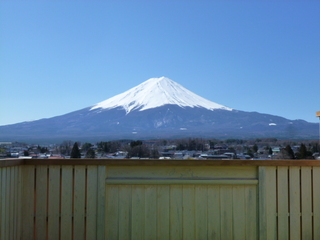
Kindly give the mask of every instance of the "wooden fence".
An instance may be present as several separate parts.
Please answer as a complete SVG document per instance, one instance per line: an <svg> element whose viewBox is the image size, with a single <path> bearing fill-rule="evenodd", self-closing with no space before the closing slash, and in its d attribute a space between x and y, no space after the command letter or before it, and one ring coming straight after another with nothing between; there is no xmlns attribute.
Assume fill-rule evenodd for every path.
<svg viewBox="0 0 320 240"><path fill-rule="evenodd" d="M21 239L21 230L20 232L21 224L21 217L22 219L21 210L21 166L12 166L10 167L1 167L0 170L0 239L2 240Z"/></svg>
<svg viewBox="0 0 320 240"><path fill-rule="evenodd" d="M24 166L22 177L23 183L23 205L28 206L22 209L22 239L73 239L77 240L86 239L104 239L104 219L105 215L104 211L105 199L105 166L100 166L84 165L78 166L40 165L36 166L33 165L29 166Z"/></svg>
<svg viewBox="0 0 320 240"><path fill-rule="evenodd" d="M261 239L288 239L292 240L299 239L320 239L320 166L284 166L270 167L259 167L259 202L260 206L259 210L260 232Z"/></svg>
<svg viewBox="0 0 320 240"><path fill-rule="evenodd" d="M308 239L320 240L320 161L289 161L285 160L271 161L233 160L24 160L0 160L0 240L25 239L102 239L230 239Z"/></svg>

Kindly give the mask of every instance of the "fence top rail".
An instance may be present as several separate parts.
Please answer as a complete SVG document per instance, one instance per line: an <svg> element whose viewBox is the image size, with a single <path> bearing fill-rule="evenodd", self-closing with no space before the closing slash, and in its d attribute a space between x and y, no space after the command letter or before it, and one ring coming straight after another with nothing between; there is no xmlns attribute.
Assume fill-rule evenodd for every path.
<svg viewBox="0 0 320 240"><path fill-rule="evenodd" d="M21 165L94 165L117 166L320 166L320 160L217 160L169 160L147 159L2 159L0 162L0 167L16 166Z"/></svg>
<svg viewBox="0 0 320 240"><path fill-rule="evenodd" d="M0 159L0 167L8 167L15 166L24 165L24 159Z"/></svg>

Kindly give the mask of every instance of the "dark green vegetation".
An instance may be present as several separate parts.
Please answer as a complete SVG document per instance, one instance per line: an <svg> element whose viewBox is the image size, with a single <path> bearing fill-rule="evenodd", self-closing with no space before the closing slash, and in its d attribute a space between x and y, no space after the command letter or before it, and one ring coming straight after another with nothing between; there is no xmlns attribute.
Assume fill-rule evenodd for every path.
<svg viewBox="0 0 320 240"><path fill-rule="evenodd" d="M71 158L81 158L81 154L79 149L78 144L79 143L75 142L71 151L70 159Z"/></svg>
<svg viewBox="0 0 320 240"><path fill-rule="evenodd" d="M210 153L214 152L217 154L223 150L229 152L246 155L252 158L260 158L285 159L314 159L320 151L319 140L305 140L301 141L293 140L281 140L274 138L265 138L242 140L244 139L229 139L223 140L199 138L182 138L178 139L165 139L143 140L131 140L127 139L123 140L92 142L74 142L70 140L65 140L58 144L49 144L40 146L39 144L32 145L24 143L12 143L11 149L19 147L23 156L28 156L46 154L59 154L63 156L70 156L70 158L153 158L157 158L175 153L182 152L191 157L196 157L203 153ZM0 145L0 152L2 157L8 156L8 148Z"/></svg>

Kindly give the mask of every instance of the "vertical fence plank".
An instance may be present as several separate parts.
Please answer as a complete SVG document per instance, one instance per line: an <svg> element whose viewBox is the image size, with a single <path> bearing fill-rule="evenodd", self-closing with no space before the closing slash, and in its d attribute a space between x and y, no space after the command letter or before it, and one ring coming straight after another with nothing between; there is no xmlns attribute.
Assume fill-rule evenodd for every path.
<svg viewBox="0 0 320 240"><path fill-rule="evenodd" d="M58 240L59 238L60 228L59 224L60 206L60 166L58 165L52 165L54 166L49 166L49 181L48 208L48 239L51 240Z"/></svg>
<svg viewBox="0 0 320 240"><path fill-rule="evenodd" d="M195 189L194 185L184 185L182 188L182 195L183 193L182 200L183 200L182 205L183 211L182 218L183 238L184 239L189 239L191 240L196 239L195 234L195 223L196 219L195 212L196 205L195 200Z"/></svg>
<svg viewBox="0 0 320 240"><path fill-rule="evenodd" d="M208 235L208 239L214 239L219 240L221 239L220 230L221 229L220 222L220 187L218 186L213 185L209 185L208 188Z"/></svg>
<svg viewBox="0 0 320 240"><path fill-rule="evenodd" d="M302 167L301 168L301 212L302 218L301 216L302 222L302 230L301 228L302 234L302 239L312 239L312 199L311 178L311 167L308 167L304 166Z"/></svg>
<svg viewBox="0 0 320 240"><path fill-rule="evenodd" d="M86 170L86 166L75 166L74 183L74 235L74 239L81 240L83 240L85 236L85 191L86 187L85 185L86 183L85 178Z"/></svg>
<svg viewBox="0 0 320 240"><path fill-rule="evenodd" d="M9 166L6 171L6 182L7 188L6 186L5 201L6 210L5 213L5 220L6 218L5 225L5 231L4 233L5 239L10 239L10 212L12 208L11 200L10 197L11 193L10 195L11 185L11 169Z"/></svg>
<svg viewBox="0 0 320 240"><path fill-rule="evenodd" d="M144 219L145 223L144 230L144 238L147 239L156 239L157 227L157 214L156 216L157 205L156 190L157 190L155 185L146 185L144 190L145 192L145 215Z"/></svg>
<svg viewBox="0 0 320 240"><path fill-rule="evenodd" d="M246 188L243 186L233 186L233 199L232 203L233 215L233 226L234 238L232 239L237 240L237 239L241 240L246 239L246 228L245 224L246 224L245 218L246 220L246 214L244 190Z"/></svg>
<svg viewBox="0 0 320 240"><path fill-rule="evenodd" d="M267 167L267 172L266 170L267 176L267 180L266 178L267 184L267 189L266 187L267 192L266 196L267 208L267 225L268 239L272 240L273 239L277 239L277 232L278 230L277 225L277 221L276 212L277 208L276 203L277 205L276 192L276 167Z"/></svg>
<svg viewBox="0 0 320 240"><path fill-rule="evenodd" d="M313 190L312 188L313 194L313 212L314 216L313 227L314 231L313 236L314 234L314 239L320 239L320 167L313 167Z"/></svg>
<svg viewBox="0 0 320 240"><path fill-rule="evenodd" d="M7 223L6 214L7 207L6 204L6 195L7 181L6 175L7 169L5 166L3 169L2 167L2 172L1 185L2 193L0 197L1 199L1 215L0 217L2 220L0 228L0 235L2 238L0 239L5 239L6 237L6 221Z"/></svg>
<svg viewBox="0 0 320 240"><path fill-rule="evenodd" d="M22 239L21 234L22 230L21 226L22 218L22 190L23 192L22 185L22 170L24 166L19 166L18 171L18 189L19 189L17 197L18 201L18 207L17 212L18 210L17 227L17 239Z"/></svg>
<svg viewBox="0 0 320 240"><path fill-rule="evenodd" d="M176 185L171 185L170 188L170 239L174 240L175 239L182 239L183 234L182 231L182 186Z"/></svg>
<svg viewBox="0 0 320 240"><path fill-rule="evenodd" d="M17 223L18 211L17 213L18 205L18 201L17 196L19 191L18 184L18 171L17 171L19 167L17 166L13 167L12 166L13 174L13 184L12 191L14 191L12 198L13 203L14 202L13 206L13 210L12 235L12 239L17 239L17 231L18 231L17 227Z"/></svg>
<svg viewBox="0 0 320 240"><path fill-rule="evenodd" d="M207 214L208 195L207 186L203 185L196 185L195 188L195 226L194 231L195 229L196 238L194 239L207 239L208 237L208 225L207 221L208 217Z"/></svg>
<svg viewBox="0 0 320 240"><path fill-rule="evenodd" d="M119 225L118 227L119 221L119 217L118 213L119 205L118 207L119 202L118 191L118 186L116 185L107 185L106 198L106 239L119 239L118 231ZM139 223L136 222L131 224L135 224L139 225ZM132 219L134 216L134 212L132 212ZM134 193L132 193L132 198L134 198ZM132 205L132 209L134 209L134 205Z"/></svg>
<svg viewBox="0 0 320 240"><path fill-rule="evenodd" d="M35 238L34 233L34 204L35 198L34 200L35 194L35 166L31 165L27 165L29 166L24 166L22 172L23 177L22 178L22 207L23 205L22 212L22 230L21 237L26 240L33 239Z"/></svg>
<svg viewBox="0 0 320 240"><path fill-rule="evenodd" d="M61 231L60 235L60 239L67 240L71 240L72 238L72 212L73 190L73 167L71 166L63 166L62 168L61 185L61 225L60 227Z"/></svg>
<svg viewBox="0 0 320 240"><path fill-rule="evenodd" d="M36 233L36 238L39 239L46 239L46 235L47 225L46 226L47 211L47 166L37 166L36 169L36 205L35 210L36 208L36 215L35 213L36 219L35 223Z"/></svg>
<svg viewBox="0 0 320 240"><path fill-rule="evenodd" d="M97 166L88 166L87 169L87 191L86 212L86 223L87 221L86 228L86 238L87 240L92 239L96 239L97 237L97 192L98 184L97 180L98 176L97 170Z"/></svg>
<svg viewBox="0 0 320 240"><path fill-rule="evenodd" d="M278 231L278 239L282 239L284 240L289 239L289 233L288 212L288 207L289 209L288 202L288 167L284 166L286 167L278 167L277 172L277 182L278 210L278 229L281 229L281 231Z"/></svg>
<svg viewBox="0 0 320 240"><path fill-rule="evenodd" d="M168 185L159 185L157 188L157 200L158 198L157 205L157 214L158 218L157 227L157 234L158 240L167 240L170 238L169 231L170 233L170 228L169 224L170 222L169 217L170 211L169 213L170 205L170 186Z"/></svg>
<svg viewBox="0 0 320 240"><path fill-rule="evenodd" d="M233 239L233 218L232 220L233 215L232 210L233 212L232 205L232 198L233 200L232 191L232 186L224 186L220 188L220 204L221 208L220 212L221 218L221 239Z"/></svg>
<svg viewBox="0 0 320 240"><path fill-rule="evenodd" d="M106 177L106 167L104 166L98 166L98 178L97 201L97 240L104 240L105 238L105 234L106 228L105 224L106 212L106 181L105 183Z"/></svg>
<svg viewBox="0 0 320 240"><path fill-rule="evenodd" d="M7 205L9 209L9 218L7 219L9 222L9 235L8 233L9 239L13 239L13 232L14 214L14 207L15 203L14 198L15 191L16 191L14 187L14 180L15 176L14 171L14 167L9 167L10 175L10 181L8 199L8 205Z"/></svg>
<svg viewBox="0 0 320 240"><path fill-rule="evenodd" d="M142 185L135 185L132 190L132 239L135 240L144 239L144 235L145 217L145 193L144 186Z"/></svg>
<svg viewBox="0 0 320 240"><path fill-rule="evenodd" d="M245 239L250 240L260 239L259 238L257 228L258 227L257 202L257 187L255 186L245 187L245 210L246 214L245 221L246 235Z"/></svg>
<svg viewBox="0 0 320 240"><path fill-rule="evenodd" d="M270 166L267 167L261 166L259 168L259 231L261 240L272 240L277 239L277 232L276 201L277 203L276 194L277 196L276 187L276 167Z"/></svg>
<svg viewBox="0 0 320 240"><path fill-rule="evenodd" d="M13 193L14 208L13 212L14 216L13 223L13 233L12 238L14 239L18 239L18 232L20 231L18 228L19 225L18 222L19 215L21 215L21 213L19 210L19 193L21 190L19 187L19 172L20 166L15 166L14 168L13 166L14 178L14 183L13 187L14 195Z"/></svg>
<svg viewBox="0 0 320 240"><path fill-rule="evenodd" d="M267 188L267 184L266 180L267 176L266 168L267 167L261 166L259 167L258 168L258 174L259 182L258 188L259 194L258 198L259 204L259 230L260 240L267 240L267 206L266 197L267 191L266 193Z"/></svg>
<svg viewBox="0 0 320 240"><path fill-rule="evenodd" d="M119 222L119 239L127 240L131 239L131 229L132 223L131 225L132 208L131 203L132 199L131 185L119 185L119 219L121 219Z"/></svg>
<svg viewBox="0 0 320 240"><path fill-rule="evenodd" d="M157 210L157 205L156 190L157 190L155 185L146 185L144 190L145 192L145 215L144 219L145 223L144 230L144 239L156 239L157 231L157 214L156 216Z"/></svg>
<svg viewBox="0 0 320 240"><path fill-rule="evenodd" d="M0 186L0 223L0 239L4 239L5 223L5 207L6 209L5 203L5 199L6 193L5 195L6 181L6 168L0 168L0 181L1 179Z"/></svg>
<svg viewBox="0 0 320 240"><path fill-rule="evenodd" d="M5 218L4 225L3 238L5 239L9 239L10 233L9 229L10 221L10 205L12 205L8 203L10 203L10 179L10 167L8 167L7 166L5 175L6 173L5 181L6 185L4 195L4 205L6 209L4 211L4 220Z"/></svg>
<svg viewBox="0 0 320 240"><path fill-rule="evenodd" d="M289 189L290 215L290 240L299 240L301 235L301 231L300 218L301 214L300 203L300 167L294 166L290 166L289 169Z"/></svg>

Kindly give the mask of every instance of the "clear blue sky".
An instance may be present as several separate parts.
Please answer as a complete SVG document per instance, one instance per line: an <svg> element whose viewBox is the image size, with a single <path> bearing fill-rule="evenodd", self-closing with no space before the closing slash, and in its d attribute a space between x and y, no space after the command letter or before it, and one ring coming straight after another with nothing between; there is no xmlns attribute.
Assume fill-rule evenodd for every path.
<svg viewBox="0 0 320 240"><path fill-rule="evenodd" d="M302 119L312 122L319 122L314 113L320 109L320 1L168 1L145 1L0 1L0 125L51 117L88 107L125 91L152 77L167 76L195 93L215 102L238 110L259 112L282 116L289 119Z"/></svg>

